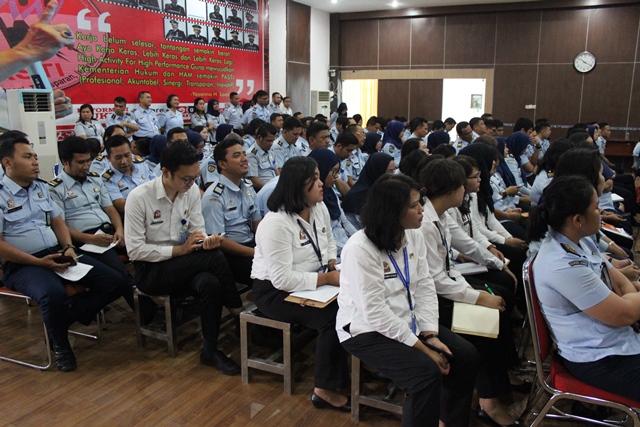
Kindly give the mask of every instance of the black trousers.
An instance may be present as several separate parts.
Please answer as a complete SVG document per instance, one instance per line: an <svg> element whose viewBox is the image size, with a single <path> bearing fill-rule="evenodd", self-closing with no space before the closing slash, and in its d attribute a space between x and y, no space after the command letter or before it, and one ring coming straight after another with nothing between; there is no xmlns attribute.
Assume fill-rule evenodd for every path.
<svg viewBox="0 0 640 427"><path fill-rule="evenodd" d="M459 336L473 345L479 352L481 359L481 363L476 382L478 397L483 398L494 398L508 394L511 390L508 374L508 369L518 362L512 331L510 319L508 314L513 307L514 301L513 293L495 284L490 285L495 294L504 298L508 310L500 314L500 328L498 338L495 339L463 334ZM453 302L447 299L439 297L439 321L440 325L450 329L452 321L453 309ZM484 290L484 284L468 281L475 289Z"/></svg>
<svg viewBox="0 0 640 427"><path fill-rule="evenodd" d="M440 340L450 349L454 357L450 364L450 373L445 376L441 375L438 365L431 358L421 351L375 332L366 333L350 338L342 343L345 349L365 363L379 370L381 374L390 379L405 393L402 426L437 427L439 418L449 427L468 427L473 387L480 360L480 356L473 346L446 328L440 326L439 331Z"/></svg>
<svg viewBox="0 0 640 427"><path fill-rule="evenodd" d="M527 241L527 229L525 225L517 223L509 220L501 223L506 230L513 236L522 240Z"/></svg>
<svg viewBox="0 0 640 427"><path fill-rule="evenodd" d="M129 306L133 309L133 286L135 282L128 269L120 259L115 249L112 248L101 254L89 252L78 249L78 252L83 254L83 256L88 256L106 265L120 274L124 279L128 283L123 296Z"/></svg>
<svg viewBox="0 0 640 427"><path fill-rule="evenodd" d="M515 275L518 280L518 287L516 295L524 297L522 278L522 268L527 256L527 251L525 250L510 246L506 244L501 244L497 243L495 245L498 250L503 253L504 256L510 260L509 267L510 271Z"/></svg>
<svg viewBox="0 0 640 427"><path fill-rule="evenodd" d="M135 262L136 274L136 284L141 291L151 295L192 295L198 298L202 330L204 339L215 347L219 333L221 313L223 306L230 308L242 308L242 303L226 260L220 249L196 251L186 255L159 262Z"/></svg>
<svg viewBox="0 0 640 427"><path fill-rule="evenodd" d="M40 306L44 323L50 336L55 339L65 340L70 325L76 321L86 325L93 321L100 310L123 295L128 285L122 276L107 266L91 258L83 258L80 262L94 266L86 275L76 283L85 286L88 290L70 297L66 291L63 279L51 270L34 266L9 263L5 266L3 281L6 286L34 299ZM37 257L43 257L60 249L56 247L33 255Z"/></svg>
<svg viewBox="0 0 640 427"><path fill-rule="evenodd" d="M238 256L225 253L225 256L228 262L235 281L251 287L253 284L253 279L250 277L253 263L253 257ZM255 247L255 241L244 243L242 245L253 248Z"/></svg>
<svg viewBox="0 0 640 427"><path fill-rule="evenodd" d="M350 381L346 352L338 340L335 321L338 308L337 300L323 308L305 307L284 300L290 293L274 288L270 281L255 279L253 287L253 292L256 306L265 315L270 318L281 321L298 323L311 329L317 330L318 336L316 341L315 364L315 387L323 389L339 389L349 387Z"/></svg>
<svg viewBox="0 0 640 427"><path fill-rule="evenodd" d="M634 400L640 403L640 355L631 355L629 356L609 356L594 362L579 363L563 360L565 366L570 373L580 380L588 384L602 389Z"/></svg>

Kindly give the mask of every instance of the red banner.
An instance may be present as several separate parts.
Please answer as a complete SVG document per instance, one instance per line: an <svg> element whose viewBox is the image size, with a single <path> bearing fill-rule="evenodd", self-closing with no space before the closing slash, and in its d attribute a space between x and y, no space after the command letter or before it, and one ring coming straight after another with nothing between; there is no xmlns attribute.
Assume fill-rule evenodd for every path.
<svg viewBox="0 0 640 427"><path fill-rule="evenodd" d="M115 96L125 96L130 110L137 102L137 95L142 89L150 92L154 102L153 108L165 108L165 100L169 94L178 94L186 120L187 109L196 97L221 100L221 108L231 91L239 92L241 99L249 99L255 91L262 89L265 82L264 25L263 0L226 0L212 1L190 0L59 0L60 4L57 14L52 23L67 23L72 29L76 42L73 50L62 49L58 55L42 64L53 88L64 90L76 108L85 103L93 104L98 121L110 114ZM0 49L4 50L10 47L11 27L18 21L23 20L30 25L42 12L45 1L0 0L0 18L9 29L0 36ZM31 88L31 82L27 72L23 71L1 83L3 89ZM71 125L78 117L73 115L59 121L58 125Z"/></svg>

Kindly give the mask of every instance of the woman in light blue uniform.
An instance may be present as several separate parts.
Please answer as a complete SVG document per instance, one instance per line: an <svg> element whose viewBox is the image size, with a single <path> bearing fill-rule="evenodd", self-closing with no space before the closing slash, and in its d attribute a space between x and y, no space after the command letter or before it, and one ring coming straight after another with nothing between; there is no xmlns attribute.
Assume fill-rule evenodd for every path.
<svg viewBox="0 0 640 427"><path fill-rule="evenodd" d="M390 155L394 158L394 162L397 168L399 166L401 157L401 152L404 142L402 138L402 135L404 131L404 125L401 121L394 120L387 125L385 129L382 141L383 145L382 152Z"/></svg>
<svg viewBox="0 0 640 427"><path fill-rule="evenodd" d="M601 220L597 193L592 183L580 176L557 176L544 191L542 203L531 212L530 239L537 240L544 239L533 267L536 288L541 309L550 328L559 353L570 373L587 384L640 401L640 335L633 330L640 317L640 282L631 282L602 256L591 236L599 232Z"/></svg>
<svg viewBox="0 0 640 427"><path fill-rule="evenodd" d="M166 104L167 110L159 116L159 123L161 128L164 128L164 133L165 135L173 128L179 127L184 128L184 124L182 112L178 109L180 104L178 96L175 94L170 94L167 98Z"/></svg>

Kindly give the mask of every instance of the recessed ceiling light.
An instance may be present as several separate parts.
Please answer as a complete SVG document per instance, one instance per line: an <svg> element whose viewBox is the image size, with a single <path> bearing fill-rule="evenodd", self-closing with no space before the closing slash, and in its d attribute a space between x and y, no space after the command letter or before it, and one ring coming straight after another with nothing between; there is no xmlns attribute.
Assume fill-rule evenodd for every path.
<svg viewBox="0 0 640 427"><path fill-rule="evenodd" d="M394 0L391 4L391 6L395 8L396 7L398 7L398 2Z"/></svg>
<svg viewBox="0 0 640 427"><path fill-rule="evenodd" d="M331 0L332 3L335 4L339 1L337 0Z"/></svg>

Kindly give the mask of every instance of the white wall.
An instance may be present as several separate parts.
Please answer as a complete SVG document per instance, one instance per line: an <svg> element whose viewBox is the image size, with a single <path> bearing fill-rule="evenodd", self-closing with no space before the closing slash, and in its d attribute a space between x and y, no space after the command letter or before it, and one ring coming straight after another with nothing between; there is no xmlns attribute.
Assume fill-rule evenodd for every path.
<svg viewBox="0 0 640 427"><path fill-rule="evenodd" d="M456 122L467 121L474 117L480 117L484 112L484 107L486 100L486 79L457 79L459 78L449 79L445 78L443 81L443 95L442 118L450 117L454 118ZM471 94L482 95L482 105L478 109L471 108ZM457 138L457 134L454 127L450 133L453 139Z"/></svg>
<svg viewBox="0 0 640 427"><path fill-rule="evenodd" d="M330 62L330 14L326 12L311 7L310 22L310 90L329 90L329 80L328 73Z"/></svg>
<svg viewBox="0 0 640 427"><path fill-rule="evenodd" d="M286 0L269 0L269 8L268 12L269 26L269 74L270 84L269 88L264 88L270 93L275 92L286 93L287 85L286 49L287 21L287 9Z"/></svg>

